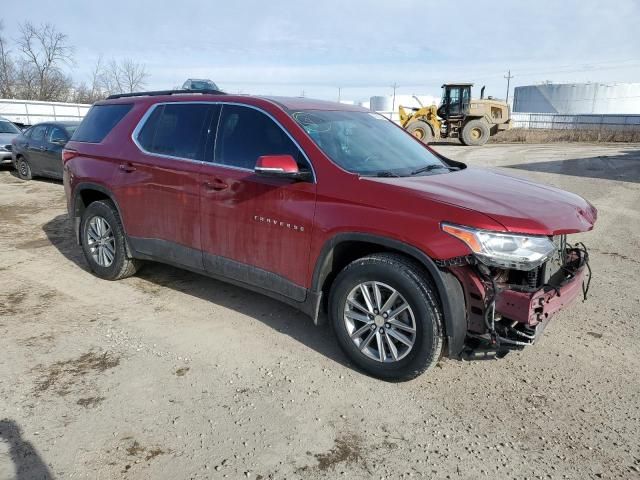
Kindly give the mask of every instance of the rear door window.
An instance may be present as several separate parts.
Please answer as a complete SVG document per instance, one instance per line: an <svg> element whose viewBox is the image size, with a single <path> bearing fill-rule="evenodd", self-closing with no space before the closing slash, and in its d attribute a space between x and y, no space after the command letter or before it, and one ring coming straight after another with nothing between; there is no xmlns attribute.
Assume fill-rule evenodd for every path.
<svg viewBox="0 0 640 480"><path fill-rule="evenodd" d="M176 103L160 105L155 108L144 124L136 138L141 148L149 153L200 161L204 160L206 143L210 130L211 116L219 107L212 104L205 104Z"/></svg>
<svg viewBox="0 0 640 480"><path fill-rule="evenodd" d="M126 114L131 110L133 104L107 104L105 105L95 105L91 108L82 122L73 135L72 140L77 142L100 143Z"/></svg>
<svg viewBox="0 0 640 480"><path fill-rule="evenodd" d="M46 133L47 127L46 125L38 125L34 127L33 126L30 137L32 141L37 142L44 142Z"/></svg>

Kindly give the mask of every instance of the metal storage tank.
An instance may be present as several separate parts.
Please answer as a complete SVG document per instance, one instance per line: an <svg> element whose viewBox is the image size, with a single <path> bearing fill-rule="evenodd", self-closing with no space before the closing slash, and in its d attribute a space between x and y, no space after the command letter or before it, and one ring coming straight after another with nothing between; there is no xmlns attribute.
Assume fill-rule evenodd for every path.
<svg viewBox="0 0 640 480"><path fill-rule="evenodd" d="M390 112L393 107L393 100L391 96L371 96L370 99L370 109L377 112Z"/></svg>
<svg viewBox="0 0 640 480"><path fill-rule="evenodd" d="M514 92L513 112L544 113L575 114L640 114L640 83L601 83L559 84L547 83L545 84L515 87Z"/></svg>

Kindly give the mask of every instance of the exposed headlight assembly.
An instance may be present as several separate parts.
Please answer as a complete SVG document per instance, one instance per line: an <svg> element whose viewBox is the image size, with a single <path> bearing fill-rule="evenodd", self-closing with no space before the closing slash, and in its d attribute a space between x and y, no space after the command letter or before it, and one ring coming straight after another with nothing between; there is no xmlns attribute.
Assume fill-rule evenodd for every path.
<svg viewBox="0 0 640 480"><path fill-rule="evenodd" d="M534 236L488 231L444 223L441 226L443 231L463 241L473 252L476 257L483 263L489 266L527 271L535 268L544 263L557 250L552 240L545 236Z"/></svg>

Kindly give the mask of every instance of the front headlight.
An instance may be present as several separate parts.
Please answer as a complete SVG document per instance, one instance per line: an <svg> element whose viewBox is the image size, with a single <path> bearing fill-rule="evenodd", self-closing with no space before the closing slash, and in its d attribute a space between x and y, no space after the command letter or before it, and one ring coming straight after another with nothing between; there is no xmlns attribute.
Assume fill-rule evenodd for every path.
<svg viewBox="0 0 640 480"><path fill-rule="evenodd" d="M543 263L554 253L556 248L552 240L545 236L532 236L488 231L444 223L442 223L442 230L466 243L473 252L476 257L486 265L504 268L528 271L537 267Z"/></svg>

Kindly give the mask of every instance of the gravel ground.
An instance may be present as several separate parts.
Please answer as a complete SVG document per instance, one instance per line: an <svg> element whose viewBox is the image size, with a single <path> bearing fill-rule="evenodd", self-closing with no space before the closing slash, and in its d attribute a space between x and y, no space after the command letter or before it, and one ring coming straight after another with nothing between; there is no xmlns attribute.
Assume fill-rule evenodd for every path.
<svg viewBox="0 0 640 480"><path fill-rule="evenodd" d="M501 478L640 478L640 145L568 145L490 145L480 148L445 145L435 147L452 158L544 182L581 194L597 206L600 217L595 231L580 237L591 247L594 276L589 300L557 316L538 345L500 360L467 362L445 359L431 372L407 383L385 383L356 372L339 350L327 328L314 328L309 319L285 305L229 285L166 266L149 264L135 277L114 284L92 277L72 236L61 184L45 181L21 182L5 168L0 176L0 478L253 478Z"/></svg>

